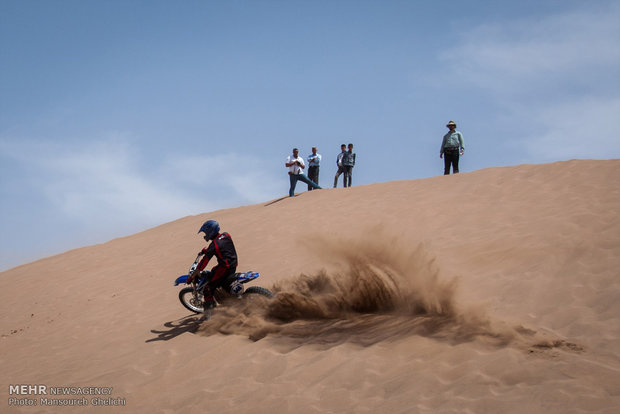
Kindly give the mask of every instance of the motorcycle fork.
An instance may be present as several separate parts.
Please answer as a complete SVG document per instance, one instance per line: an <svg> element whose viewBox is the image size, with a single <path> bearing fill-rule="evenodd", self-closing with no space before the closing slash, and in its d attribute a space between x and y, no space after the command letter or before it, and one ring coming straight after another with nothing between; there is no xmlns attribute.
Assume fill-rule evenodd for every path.
<svg viewBox="0 0 620 414"><path fill-rule="evenodd" d="M196 285L198 284L193 284L193 296L195 301L199 301L202 302L203 300L203 296L202 291L204 288L204 286L205 284Z"/></svg>

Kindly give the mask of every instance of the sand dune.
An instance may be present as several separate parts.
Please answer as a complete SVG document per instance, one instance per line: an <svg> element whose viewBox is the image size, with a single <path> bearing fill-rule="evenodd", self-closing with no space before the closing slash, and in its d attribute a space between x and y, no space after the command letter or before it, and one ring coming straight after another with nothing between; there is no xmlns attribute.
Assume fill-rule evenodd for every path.
<svg viewBox="0 0 620 414"><path fill-rule="evenodd" d="M489 169L453 176L315 191L259 204L182 218L141 233L47 258L0 273L2 402L0 412L76 412L363 413L618 413L620 400L620 186L614 181L620 170L620 161L574 161ZM239 269L260 271L261 277L255 283L277 292L275 300L219 307L210 321L201 322L180 305L173 279L186 271L204 242L195 232L206 218L216 218L233 237L241 258ZM52 387L75 387L72 392L105 392L97 402L125 404L117 407L95 407L89 394L49 395ZM87 407L42 406L41 397L52 402L87 397ZM48 395L17 395L18 384L45 385ZM38 402L36 407L8 405L22 403L26 397Z"/></svg>

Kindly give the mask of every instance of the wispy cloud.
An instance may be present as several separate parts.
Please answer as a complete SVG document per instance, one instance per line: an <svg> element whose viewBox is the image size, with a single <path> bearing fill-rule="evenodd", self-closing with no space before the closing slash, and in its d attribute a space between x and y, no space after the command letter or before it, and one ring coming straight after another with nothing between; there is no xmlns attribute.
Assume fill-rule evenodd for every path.
<svg viewBox="0 0 620 414"><path fill-rule="evenodd" d="M56 209L61 214L79 222L87 222L97 218L102 222L118 221L123 222L133 222L137 217L139 222L151 222L167 218L176 213L187 213L183 198L178 194L165 190L153 180L149 170L140 170L139 152L132 148L120 137L114 137L80 146L39 142L12 142L11 147L3 146L3 156L12 158L23 170L28 170L34 176L40 178L30 182L31 189L44 195L49 203L48 208Z"/></svg>
<svg viewBox="0 0 620 414"><path fill-rule="evenodd" d="M451 62L448 79L455 85L468 85L486 93L494 99L504 125L523 125L521 135L510 137L529 153L524 157L542 162L570 158L610 158L620 156L620 146L610 127L619 113L620 91L620 24L620 6L610 4L604 8L570 11L557 15L519 20L476 27L463 35L458 44L439 57L446 62Z"/></svg>
<svg viewBox="0 0 620 414"><path fill-rule="evenodd" d="M175 177L174 181L167 184L185 188L187 193L200 194L200 198L215 203L220 207L229 207L233 205L256 203L267 200L281 193L285 192L286 188L282 188L282 181L285 186L287 181L282 179L283 174L276 174L282 172L283 168L274 171L273 166L281 164L272 159L262 160L255 155L242 153L225 153L227 154L181 155L174 155L168 156L158 172L160 181L167 181L167 177Z"/></svg>
<svg viewBox="0 0 620 414"><path fill-rule="evenodd" d="M17 161L35 175L47 179L32 181L32 185L45 194L52 206L68 216L81 220L110 216L121 221L143 221L151 223L228 206L261 201L277 193L277 177L271 176L261 168L261 163L246 154L232 154L205 156L190 156L170 155L163 159L155 161L144 158L139 148L131 145L131 140L118 134L101 140L93 141L79 147L66 144L55 144L36 142L25 142L6 144L1 147L2 155Z"/></svg>
<svg viewBox="0 0 620 414"><path fill-rule="evenodd" d="M604 159L620 157L620 141L617 137L617 130L616 121L620 112L620 98L586 97L580 99L570 100L547 107L540 108L536 111L529 111L523 116L542 126L540 134L524 137L523 141L526 148L530 154L534 154L540 161L554 161L558 159L585 158Z"/></svg>
<svg viewBox="0 0 620 414"><path fill-rule="evenodd" d="M46 242L65 249L78 246L70 244L101 242L109 238L121 236L188 215L263 201L284 192L277 177L261 170L260 162L245 154L228 154L221 156L184 156L171 154L159 160L148 159L129 136L116 133L101 139L79 144L53 143L41 141L8 139L0 141L0 159L12 165L13 170L7 175L0 188L4 198L21 205L27 205L33 228L14 229L21 234L41 234L41 227L45 229L43 237L53 237ZM2 241L2 251L7 252L14 247L5 244L16 239L5 234ZM13 227L5 210L2 220L5 232ZM20 199L25 193L36 194L36 204ZM55 222L41 223L42 217L55 217ZM11 185L11 177L19 177L19 185ZM90 237L75 237L84 232Z"/></svg>
<svg viewBox="0 0 620 414"><path fill-rule="evenodd" d="M531 93L539 94L541 87L547 91L558 83L566 87L597 84L604 75L608 80L617 82L617 71L620 60L620 50L617 46L620 39L620 8L613 7L605 11L575 11L544 18L526 19L480 26L463 35L461 43L441 55L442 59L453 61L452 68L460 81L467 81L498 94Z"/></svg>

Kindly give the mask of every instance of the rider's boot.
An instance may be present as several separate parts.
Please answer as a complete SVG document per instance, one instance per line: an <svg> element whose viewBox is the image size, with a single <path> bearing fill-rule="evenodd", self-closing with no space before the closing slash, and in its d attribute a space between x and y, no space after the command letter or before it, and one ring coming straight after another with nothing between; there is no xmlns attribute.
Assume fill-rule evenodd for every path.
<svg viewBox="0 0 620 414"><path fill-rule="evenodd" d="M215 301L213 300L205 300L203 303L203 308L206 312L207 309L211 309L215 308Z"/></svg>
<svg viewBox="0 0 620 414"><path fill-rule="evenodd" d="M210 319L212 312L212 311L215 306L215 301L212 297L211 299L206 299L203 303L203 314L201 318L202 320L206 320Z"/></svg>

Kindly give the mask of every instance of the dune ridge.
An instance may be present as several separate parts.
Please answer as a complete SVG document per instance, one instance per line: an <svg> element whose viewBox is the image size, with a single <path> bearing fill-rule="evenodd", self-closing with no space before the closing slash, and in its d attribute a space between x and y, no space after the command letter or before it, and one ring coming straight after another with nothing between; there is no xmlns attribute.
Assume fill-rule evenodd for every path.
<svg viewBox="0 0 620 414"><path fill-rule="evenodd" d="M616 413L620 402L620 188L614 181L620 169L620 160L574 160L549 164L493 168L460 175L309 192L294 197L183 218L140 233L47 258L0 273L0 366L2 373L0 411L22 413L59 412L59 406L9 406L11 385L24 384L66 387L110 387L112 398L123 398L126 405L115 407L62 407L62 412L171 412L420 413ZM215 217L234 238L240 257L239 270L258 270L262 276L253 283L277 291L275 300L218 307L211 321L203 322L180 306L173 280L186 271L204 242L195 234L202 221Z"/></svg>

